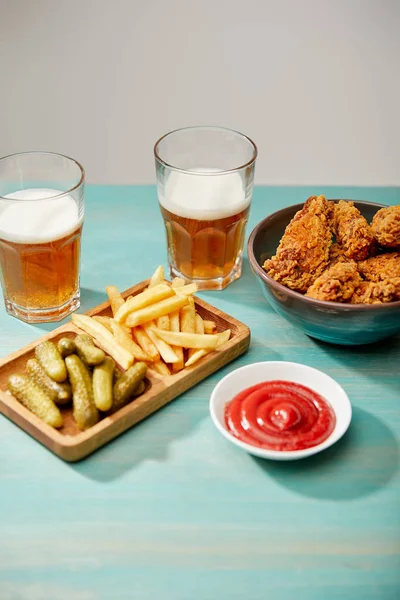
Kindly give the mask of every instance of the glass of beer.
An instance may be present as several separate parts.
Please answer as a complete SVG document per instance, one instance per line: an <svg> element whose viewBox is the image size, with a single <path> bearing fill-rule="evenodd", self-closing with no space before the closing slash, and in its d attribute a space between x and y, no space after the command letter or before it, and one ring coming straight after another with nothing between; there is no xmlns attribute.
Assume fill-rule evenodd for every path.
<svg viewBox="0 0 400 600"><path fill-rule="evenodd" d="M5 307L8 313L28 323L59 321L77 308L80 303L79 274L81 235L84 211L84 169L76 160L58 154L41 152L28 152L0 158L0 268Z"/></svg>
<svg viewBox="0 0 400 600"><path fill-rule="evenodd" d="M171 275L196 282L200 289L223 289L241 275L243 250L246 224L248 219L252 194L257 149L253 141L241 133L220 127L190 127L170 132L159 139L154 148L156 168L158 199L166 230L169 262Z"/></svg>

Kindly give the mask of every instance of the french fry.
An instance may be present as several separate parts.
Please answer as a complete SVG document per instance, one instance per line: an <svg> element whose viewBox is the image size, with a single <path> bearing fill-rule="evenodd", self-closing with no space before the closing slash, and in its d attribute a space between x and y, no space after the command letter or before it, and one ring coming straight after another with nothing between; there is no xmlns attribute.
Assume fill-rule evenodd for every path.
<svg viewBox="0 0 400 600"><path fill-rule="evenodd" d="M180 330L180 312L178 309L177 311L171 312L169 316L170 318L170 330L172 331L179 332Z"/></svg>
<svg viewBox="0 0 400 600"><path fill-rule="evenodd" d="M156 347L141 326L132 329L132 334L138 344L142 349L150 358L154 362L160 361L160 355Z"/></svg>
<svg viewBox="0 0 400 600"><path fill-rule="evenodd" d="M228 329L218 334L219 338L218 345L217 343L217 348L219 348L224 344L230 339L231 331L232 330Z"/></svg>
<svg viewBox="0 0 400 600"><path fill-rule="evenodd" d="M196 314L195 309L194 302L190 302L191 298L189 298L189 305L182 308L180 312L180 328L181 332L190 333L196 333ZM191 354L191 350L196 351L190 348L188 354L189 358Z"/></svg>
<svg viewBox="0 0 400 600"><path fill-rule="evenodd" d="M162 375L167 376L171 374L169 369L167 365L163 362L160 360L151 364L149 368L154 370L158 373Z"/></svg>
<svg viewBox="0 0 400 600"><path fill-rule="evenodd" d="M93 319L100 323L101 324L105 327L111 332L112 332L111 323L112 318L105 316L93 316Z"/></svg>
<svg viewBox="0 0 400 600"><path fill-rule="evenodd" d="M158 329L155 327L151 327L152 332L158 337L169 344L180 346L184 348L209 349L215 349L219 339L219 335L190 333L166 331Z"/></svg>
<svg viewBox="0 0 400 600"><path fill-rule="evenodd" d="M110 301L113 316L115 316L119 309L125 302L120 293L118 289L114 286L107 286L106 288L106 292Z"/></svg>
<svg viewBox="0 0 400 600"><path fill-rule="evenodd" d="M185 363L185 367L189 367L196 363L199 359L211 352L211 350L199 349L192 354ZM228 341L230 337L231 331L228 329L218 334L219 340L217 344L216 349L220 347Z"/></svg>
<svg viewBox="0 0 400 600"><path fill-rule="evenodd" d="M193 284L183 285L185 286L180 286L177 288L175 288L179 294L183 294L188 296L192 295L198 291L198 287L196 283L191 283Z"/></svg>
<svg viewBox="0 0 400 600"><path fill-rule="evenodd" d="M132 300L131 299L135 296L130 295L126 298L125 302L126 301Z"/></svg>
<svg viewBox="0 0 400 600"><path fill-rule="evenodd" d="M150 279L149 283L148 288L151 288L165 281L164 272L164 268L160 265L155 271L151 278Z"/></svg>
<svg viewBox="0 0 400 600"><path fill-rule="evenodd" d="M184 359L183 348L175 346L171 346L178 359L178 361L177 362L172 364L172 368L173 372L178 372L184 368Z"/></svg>
<svg viewBox="0 0 400 600"><path fill-rule="evenodd" d="M127 326L134 327L153 320L170 313L188 304L188 297L180 294L174 294L172 297L166 298L157 303L145 307L130 314L127 318L125 322ZM173 293L174 293L172 289L168 288Z"/></svg>
<svg viewBox="0 0 400 600"><path fill-rule="evenodd" d="M78 327L96 339L105 351L116 360L116 361L122 368L127 369L133 364L134 358L132 354L116 342L109 330L97 321L86 315L72 314L72 322Z"/></svg>
<svg viewBox="0 0 400 600"><path fill-rule="evenodd" d="M170 319L169 315L165 315L163 316L158 318L156 322L156 326L161 329L168 330L170 329Z"/></svg>
<svg viewBox="0 0 400 600"><path fill-rule="evenodd" d="M106 291L109 298L114 318L120 308L125 305L125 302L117 288L114 286L107 286ZM129 329L127 329L125 333L130 334ZM106 326L105 323L102 324ZM107 328L110 329L110 327Z"/></svg>
<svg viewBox="0 0 400 600"><path fill-rule="evenodd" d="M93 318L86 315L76 314L72 314L71 318L73 323L82 329L84 328L83 325L87 328L89 328L94 332L89 334L92 335L97 334L106 339L114 342L113 334L103 325L97 321Z"/></svg>
<svg viewBox="0 0 400 600"><path fill-rule="evenodd" d="M143 328L159 352L163 360L167 363L174 363L179 361L177 356L169 344L155 335L152 329L155 323L151 322L143 324Z"/></svg>
<svg viewBox="0 0 400 600"><path fill-rule="evenodd" d="M207 333L215 333L216 328L216 324L214 321L208 320L203 320L204 328L204 332Z"/></svg>
<svg viewBox="0 0 400 600"><path fill-rule="evenodd" d="M115 340L120 345L133 355L136 360L141 361L151 361L150 357L144 352L140 346L133 341L130 330L123 326L117 323L113 320L111 320L111 325Z"/></svg>
<svg viewBox="0 0 400 600"><path fill-rule="evenodd" d="M199 314L195 312L195 333L199 334L203 334L205 333L204 328L204 324L203 320ZM192 349L194 348L188 350L188 359L190 359L193 354L199 351L200 350Z"/></svg>
<svg viewBox="0 0 400 600"><path fill-rule="evenodd" d="M190 333L195 333L196 325L196 320L195 316L196 316L194 305L188 305L183 307L180 312L180 328L181 332Z"/></svg>
<svg viewBox="0 0 400 600"><path fill-rule="evenodd" d="M195 332L199 334L203 334L205 333L204 322L201 316L197 313L195 315Z"/></svg>
<svg viewBox="0 0 400 600"><path fill-rule="evenodd" d="M184 367L184 359L183 348L179 346L171 346L178 359L177 363L173 363L172 368L174 372L178 372L180 370ZM180 311L176 311L170 314L170 331L179 332L180 330Z"/></svg>
<svg viewBox="0 0 400 600"><path fill-rule="evenodd" d="M119 323L123 323L126 321L130 314L170 297L175 296L175 292L167 284L163 283L164 284L159 284L138 294L122 305L115 316L115 320Z"/></svg>
<svg viewBox="0 0 400 600"><path fill-rule="evenodd" d="M175 277L172 281L172 288L177 288L182 287L186 284L185 283L184 279L177 277Z"/></svg>

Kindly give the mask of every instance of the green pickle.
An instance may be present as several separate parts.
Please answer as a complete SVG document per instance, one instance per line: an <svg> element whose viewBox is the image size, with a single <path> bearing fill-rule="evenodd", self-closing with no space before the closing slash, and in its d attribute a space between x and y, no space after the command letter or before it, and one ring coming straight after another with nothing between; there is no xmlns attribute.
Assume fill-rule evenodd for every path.
<svg viewBox="0 0 400 600"><path fill-rule="evenodd" d="M57 383L48 376L40 364L36 359L32 358L27 361L26 366L27 371L32 380L42 388L47 394L51 400L57 404L62 405L68 403L72 397L72 392L70 384L65 382L61 383Z"/></svg>
<svg viewBox="0 0 400 600"><path fill-rule="evenodd" d="M74 340L73 340L69 338L61 338L58 343L57 347L62 357L64 358L67 356L76 352L76 348Z"/></svg>
<svg viewBox="0 0 400 600"><path fill-rule="evenodd" d="M142 380L133 392L131 396L136 397L144 393L146 387L144 381Z"/></svg>
<svg viewBox="0 0 400 600"><path fill-rule="evenodd" d="M26 375L14 374L9 377L8 384L8 388L15 398L19 401L44 422L55 428L60 428L63 424L63 419L60 410L42 388L34 381Z"/></svg>
<svg viewBox="0 0 400 600"><path fill-rule="evenodd" d="M50 341L45 341L35 347L35 356L49 377L55 381L61 383L65 381L67 377L67 370L63 359L56 345Z"/></svg>
<svg viewBox="0 0 400 600"><path fill-rule="evenodd" d="M115 366L115 362L112 358L107 356L101 364L94 367L92 383L93 383L93 392L94 402L97 408L102 411L107 411L111 408L113 400L113 382Z"/></svg>
<svg viewBox="0 0 400 600"><path fill-rule="evenodd" d="M82 431L96 424L99 420L99 413L94 403L93 397L92 382L90 373L87 367L77 355L72 354L66 357L65 362L68 372L73 394L73 415L78 427Z"/></svg>
<svg viewBox="0 0 400 600"><path fill-rule="evenodd" d="M143 380L147 371L147 365L143 362L138 362L131 367L124 373L121 375L115 383L113 389L113 403L111 408L111 412L114 412L125 406L134 395L139 395L135 393L141 383L143 383L143 392L144 390L144 384Z"/></svg>
<svg viewBox="0 0 400 600"><path fill-rule="evenodd" d="M99 364L103 362L105 355L104 351L99 348L94 344L93 339L89 335L85 334L77 335L75 339L76 350L78 355L84 363L90 366L94 366Z"/></svg>

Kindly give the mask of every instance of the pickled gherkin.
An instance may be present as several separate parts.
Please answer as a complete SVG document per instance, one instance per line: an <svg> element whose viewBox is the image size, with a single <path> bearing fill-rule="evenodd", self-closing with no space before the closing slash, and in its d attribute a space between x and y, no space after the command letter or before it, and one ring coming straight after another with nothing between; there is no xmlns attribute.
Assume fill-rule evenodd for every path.
<svg viewBox="0 0 400 600"><path fill-rule="evenodd" d="M63 359L56 345L50 341L45 341L36 346L35 351L35 356L49 377L55 381L60 383L65 381L67 377L67 370Z"/></svg>
<svg viewBox="0 0 400 600"><path fill-rule="evenodd" d="M142 383L147 371L147 365L143 362L137 362L118 378L114 385L113 392L113 403L111 408L111 412L114 412L118 410L128 403L134 394L135 396L135 391L141 383Z"/></svg>
<svg viewBox="0 0 400 600"><path fill-rule="evenodd" d="M66 382L58 383L50 378L36 359L32 358L27 361L26 367L27 371L33 381L42 387L47 394L55 403L60 405L68 403L72 397L72 392L70 384Z"/></svg>
<svg viewBox="0 0 400 600"><path fill-rule="evenodd" d="M84 363L90 366L94 366L99 364L103 362L105 355L104 351L99 348L94 344L93 339L89 335L85 334L79 334L75 339L76 350L78 355Z"/></svg>
<svg viewBox="0 0 400 600"><path fill-rule="evenodd" d="M67 356L76 352L76 348L75 343L72 339L68 338L61 338L58 343L57 347L62 357L64 358Z"/></svg>
<svg viewBox="0 0 400 600"><path fill-rule="evenodd" d="M146 387L145 382L142 380L132 393L132 397L136 397L140 395L145 392Z"/></svg>
<svg viewBox="0 0 400 600"><path fill-rule="evenodd" d="M62 427L63 421L60 410L42 388L28 376L19 374L14 374L9 377L8 384L8 388L15 398L19 401L44 422L53 427L58 428Z"/></svg>
<svg viewBox="0 0 400 600"><path fill-rule="evenodd" d="M93 392L94 402L97 408L102 411L107 411L111 408L113 400L113 382L115 366L115 361L110 357L105 357L104 361L99 365L95 366L93 372Z"/></svg>
<svg viewBox="0 0 400 600"><path fill-rule="evenodd" d="M73 416L80 430L84 430L99 422L99 413L94 403L93 396L91 375L87 367L77 355L73 354L66 357L65 362L68 372L73 394Z"/></svg>

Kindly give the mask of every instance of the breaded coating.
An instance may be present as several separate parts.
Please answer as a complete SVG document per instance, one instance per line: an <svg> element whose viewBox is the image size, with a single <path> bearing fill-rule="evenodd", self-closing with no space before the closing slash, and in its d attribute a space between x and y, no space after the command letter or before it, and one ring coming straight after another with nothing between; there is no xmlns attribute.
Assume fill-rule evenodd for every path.
<svg viewBox="0 0 400 600"><path fill-rule="evenodd" d="M374 237L381 246L388 248L400 248L400 205L380 209L374 216L371 223L371 227Z"/></svg>
<svg viewBox="0 0 400 600"><path fill-rule="evenodd" d="M363 278L367 279L367 280L376 282L400 277L400 252L390 252L392 253L382 254L358 263L358 269Z"/></svg>
<svg viewBox="0 0 400 600"><path fill-rule="evenodd" d="M346 262L337 262L327 268L314 282L307 291L306 296L312 298L319 300L327 301L346 302L352 297L355 291L362 282L362 280L358 272L356 262L349 260Z"/></svg>
<svg viewBox="0 0 400 600"><path fill-rule="evenodd" d="M274 257L265 261L263 267L269 276L291 289L304 293L325 268L328 262L332 236L332 228L333 210L332 203L327 201L323 195L310 197L305 203L303 208L298 211L286 228Z"/></svg>
<svg viewBox="0 0 400 600"><path fill-rule="evenodd" d="M362 282L355 292L351 299L351 304L370 304L385 303L400 300L400 277L376 282L368 281Z"/></svg>
<svg viewBox="0 0 400 600"><path fill-rule="evenodd" d="M367 221L361 214L359 210L355 207L353 202L340 200L335 206L334 215L334 224L337 242L341 246L346 257L358 261L367 259L374 245L374 237L370 226Z"/></svg>
<svg viewBox="0 0 400 600"><path fill-rule="evenodd" d="M338 262L347 262L352 259L348 259L345 255L343 250L339 244L335 242L331 246L329 252L329 263L328 267Z"/></svg>

